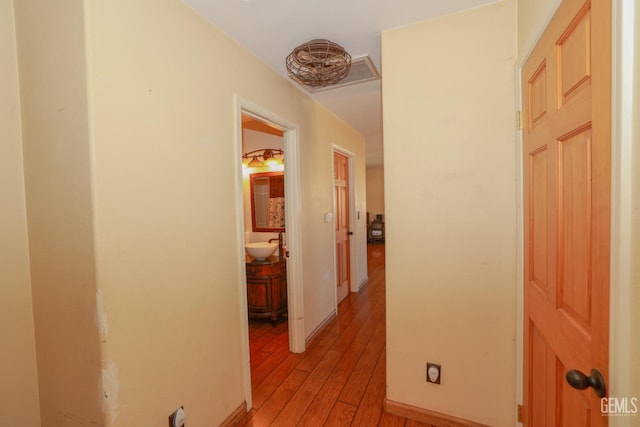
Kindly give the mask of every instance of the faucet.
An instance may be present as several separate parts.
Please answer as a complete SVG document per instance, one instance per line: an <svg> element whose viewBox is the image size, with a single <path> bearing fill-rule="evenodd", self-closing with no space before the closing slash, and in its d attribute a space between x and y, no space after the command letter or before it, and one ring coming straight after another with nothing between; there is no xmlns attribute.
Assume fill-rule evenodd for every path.
<svg viewBox="0 0 640 427"><path fill-rule="evenodd" d="M278 247L279 259L282 260L283 258L283 241L282 232L279 232L278 234L278 238L273 238L268 240L269 243L272 243L274 241L278 241Z"/></svg>

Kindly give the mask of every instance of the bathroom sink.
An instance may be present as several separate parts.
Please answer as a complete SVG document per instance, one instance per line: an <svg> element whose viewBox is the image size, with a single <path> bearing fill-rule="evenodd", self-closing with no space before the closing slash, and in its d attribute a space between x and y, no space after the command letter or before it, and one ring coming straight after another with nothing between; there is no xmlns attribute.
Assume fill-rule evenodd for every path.
<svg viewBox="0 0 640 427"><path fill-rule="evenodd" d="M270 243L268 242L258 242L252 243L245 244L245 248L248 254L257 260L263 260L267 258L273 254L276 250L278 246L275 242Z"/></svg>

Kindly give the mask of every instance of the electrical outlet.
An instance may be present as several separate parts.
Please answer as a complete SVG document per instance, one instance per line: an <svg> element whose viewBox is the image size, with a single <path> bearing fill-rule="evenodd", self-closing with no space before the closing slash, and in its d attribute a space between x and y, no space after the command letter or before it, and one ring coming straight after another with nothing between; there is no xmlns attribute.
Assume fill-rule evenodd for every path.
<svg viewBox="0 0 640 427"><path fill-rule="evenodd" d="M169 427L185 427L185 416L184 407L182 406L169 416Z"/></svg>
<svg viewBox="0 0 640 427"><path fill-rule="evenodd" d="M441 383L441 366L438 364L431 363L427 362L427 370L426 381L430 383L439 384Z"/></svg>

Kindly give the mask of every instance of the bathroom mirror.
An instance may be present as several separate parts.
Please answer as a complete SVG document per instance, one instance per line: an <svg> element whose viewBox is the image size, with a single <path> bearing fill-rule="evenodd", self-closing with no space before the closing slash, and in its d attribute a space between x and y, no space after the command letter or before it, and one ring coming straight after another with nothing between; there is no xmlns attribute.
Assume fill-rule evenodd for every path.
<svg viewBox="0 0 640 427"><path fill-rule="evenodd" d="M266 172L264 173L255 173L250 175L250 184L252 227L254 232L276 232L285 231L285 209L284 186L284 172Z"/></svg>

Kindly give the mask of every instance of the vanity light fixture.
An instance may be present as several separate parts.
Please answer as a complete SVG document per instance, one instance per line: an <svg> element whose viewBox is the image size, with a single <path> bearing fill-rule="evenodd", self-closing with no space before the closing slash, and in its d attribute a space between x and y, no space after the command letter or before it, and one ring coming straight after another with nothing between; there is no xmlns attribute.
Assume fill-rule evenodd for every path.
<svg viewBox="0 0 640 427"><path fill-rule="evenodd" d="M260 149L251 151L243 154L242 158L247 159L252 158L248 163L248 167L262 167L266 165L276 164L280 163L280 164L284 163L284 151L281 149L272 149ZM282 158L277 158L276 156L280 156Z"/></svg>
<svg viewBox="0 0 640 427"><path fill-rule="evenodd" d="M249 161L248 166L251 167L263 167L264 165L264 163L260 160L259 160L257 156L254 155L251 161Z"/></svg>

